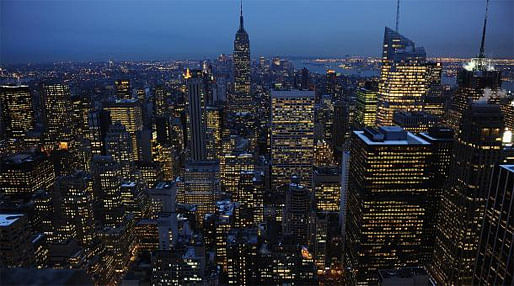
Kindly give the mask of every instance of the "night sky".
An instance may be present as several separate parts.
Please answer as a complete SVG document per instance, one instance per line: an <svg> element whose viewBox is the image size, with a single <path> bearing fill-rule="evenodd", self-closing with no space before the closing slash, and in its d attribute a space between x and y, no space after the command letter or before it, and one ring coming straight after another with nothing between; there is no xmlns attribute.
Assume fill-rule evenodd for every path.
<svg viewBox="0 0 514 286"><path fill-rule="evenodd" d="M239 1L220 1L150 1L36 0L1 0L0 29L1 63L49 62L64 60L80 61L119 60L141 60L214 57L222 53L232 53L234 35L238 27ZM245 26L250 36L252 56L300 56L341 57L347 55L380 56L384 25L394 27L396 8L396 0L323 1L261 0L245 0L244 4ZM478 53L485 4L485 0L401 0L400 32L426 48L428 56L447 56L470 57ZM514 57L514 0L490 0L486 54L491 57Z"/></svg>

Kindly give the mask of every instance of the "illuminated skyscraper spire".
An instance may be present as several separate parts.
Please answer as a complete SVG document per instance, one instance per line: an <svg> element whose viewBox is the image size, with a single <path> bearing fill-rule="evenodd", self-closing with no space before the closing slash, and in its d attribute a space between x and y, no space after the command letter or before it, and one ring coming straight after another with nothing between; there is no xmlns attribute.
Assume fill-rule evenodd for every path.
<svg viewBox="0 0 514 286"><path fill-rule="evenodd" d="M485 12L483 28L481 42L479 57L480 58L484 58L485 56L484 49L485 43L486 29L488 13L488 8L489 0L486 0L486 8Z"/></svg>

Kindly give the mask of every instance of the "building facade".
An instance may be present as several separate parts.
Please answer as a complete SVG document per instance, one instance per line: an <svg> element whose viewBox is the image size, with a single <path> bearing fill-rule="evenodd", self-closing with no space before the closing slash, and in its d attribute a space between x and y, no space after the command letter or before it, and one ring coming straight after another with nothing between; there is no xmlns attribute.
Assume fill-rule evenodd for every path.
<svg viewBox="0 0 514 286"><path fill-rule="evenodd" d="M272 176L273 187L277 187L283 184L288 184L293 175L297 175L300 179L300 183L309 189L312 184L312 167L314 156L314 91L294 91L272 91L271 140Z"/></svg>
<svg viewBox="0 0 514 286"><path fill-rule="evenodd" d="M427 245L429 232L428 218L434 214L428 211L430 203L429 170L431 151L430 143L398 127L381 127L377 129L368 128L363 131L354 131L351 151L346 224L345 265L349 271L349 285L373 285L377 283L377 269L383 269L422 265L426 262L430 254Z"/></svg>

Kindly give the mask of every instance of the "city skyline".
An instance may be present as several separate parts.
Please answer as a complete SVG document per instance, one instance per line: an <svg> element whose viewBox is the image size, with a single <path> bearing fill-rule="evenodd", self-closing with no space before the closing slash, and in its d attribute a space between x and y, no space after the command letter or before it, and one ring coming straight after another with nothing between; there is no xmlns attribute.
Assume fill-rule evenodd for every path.
<svg viewBox="0 0 514 286"><path fill-rule="evenodd" d="M491 0L483 0L483 14L458 23L462 33L471 34L475 21L482 24L472 45L463 40L457 47L439 38L438 43L449 49L433 47L431 39L418 33L433 33L459 40L449 29L403 24L401 1L362 1L365 6L373 2L375 14L387 15L384 5L395 4L395 24L380 25L380 16L366 23L368 13L355 14L358 19L329 16L334 10L317 19L321 1L260 1L270 7L285 5L276 24L271 17L256 16L272 27L246 20L259 13L237 0L239 25L230 25L234 49L213 59L150 61L119 60L114 57L96 62L61 61L47 64L0 65L0 285L66 285L117 286L121 285L190 286L338 285L357 286L514 285L514 201L514 59L494 59L497 30ZM103 38L111 53L130 52L131 57L138 55L134 47L152 46L145 56L177 45L154 44L159 31L147 24L143 7L134 21L128 11L141 2L119 1L116 7L98 12L83 7L106 7L102 2L74 1L71 7L81 13L71 21L52 26L53 36L47 38L45 25L75 15L67 13L64 2L29 2L37 6L55 6L48 14L42 9L3 21L39 30L41 35L19 34L19 53L8 51L11 60L29 50L36 57L45 55L45 47L27 43L45 38L50 51L63 58L70 55L67 44L73 43L77 57L102 52L96 41ZM156 12L153 23L188 36L175 38L196 53L207 49L216 54L225 37L210 32L223 22L204 24L226 14L215 9L204 15L203 9L235 4L236 0L198 6L198 1L189 2L180 26L162 25ZM348 46L360 47L361 43L325 27L331 20L361 24L371 31L379 24L383 31L382 56L323 58L319 39L346 40ZM284 39L288 46L316 53L316 59L277 55ZM475 51L471 59L434 57L430 55L465 46ZM280 40L259 40L259 31L270 29L269 36L280 35ZM264 58L258 47L264 43L275 54ZM448 10L443 13L422 12L419 18L444 16ZM93 34L98 27L109 27L106 34ZM194 41L202 37L206 41L216 38L209 46ZM124 32L128 31L145 34L148 40ZM97 17L107 16L112 21L104 25ZM447 1L462 6L474 1ZM161 2L146 1L153 8ZM369 35L356 28L363 39ZM418 7L439 2L425 1ZM293 14L307 6L313 9ZM301 38L291 31L302 30ZM175 8L183 3L171 0ZM342 5L326 1L327 6Z"/></svg>
<svg viewBox="0 0 514 286"><path fill-rule="evenodd" d="M60 61L149 60L161 60L181 58L204 58L231 53L231 38L239 10L239 1L194 1L190 3L179 1L164 2L152 1L146 4L136 1L82 1L71 3L59 1L8 1L1 2L1 46L0 63L42 63ZM260 56L299 56L342 57L346 55L369 56L380 56L380 37L384 26L394 27L396 1L386 1L343 2L327 1L314 2L308 1L244 1L245 13L245 27L250 35L254 58ZM399 31L426 48L428 56L474 57L478 54L484 5L484 1L401 1ZM514 3L510 1L492 1L489 9L490 16L486 49L489 58L513 58L514 44L511 36L514 32L514 20L510 16L514 10Z"/></svg>

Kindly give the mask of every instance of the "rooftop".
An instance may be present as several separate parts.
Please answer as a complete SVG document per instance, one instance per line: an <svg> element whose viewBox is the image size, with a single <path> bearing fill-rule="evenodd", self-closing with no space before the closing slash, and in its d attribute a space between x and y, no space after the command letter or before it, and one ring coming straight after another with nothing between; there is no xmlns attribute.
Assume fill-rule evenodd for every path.
<svg viewBox="0 0 514 286"><path fill-rule="evenodd" d="M454 136L454 132L453 129L444 127L432 127L434 128L429 128L428 132L424 132L419 134L419 136L421 136L430 140L435 141L453 141Z"/></svg>
<svg viewBox="0 0 514 286"><path fill-rule="evenodd" d="M383 126L378 128L367 128L363 131L354 131L354 134L362 140L369 145L429 145L430 143L423 139L411 133L404 130L398 126Z"/></svg>
<svg viewBox="0 0 514 286"><path fill-rule="evenodd" d="M272 98L288 98L301 97L305 97L314 98L315 94L316 93L314 91L300 90L298 90L276 91L274 89L271 93Z"/></svg>
<svg viewBox="0 0 514 286"><path fill-rule="evenodd" d="M514 173L514 165L500 165L500 167L508 170L509 172Z"/></svg>
<svg viewBox="0 0 514 286"><path fill-rule="evenodd" d="M397 269L379 270L379 279L383 285L399 285L397 284L406 285L425 285L430 286L435 285L427 272L424 268L420 267L408 267Z"/></svg>
<svg viewBox="0 0 514 286"><path fill-rule="evenodd" d="M0 274L2 281L5 285L46 285L94 285L90 278L84 270L66 269L41 269L19 268L13 269L1 269Z"/></svg>
<svg viewBox="0 0 514 286"><path fill-rule="evenodd" d="M121 187L129 188L131 187L135 187L136 185L136 183L135 182L127 181L125 183L124 181L121 185Z"/></svg>
<svg viewBox="0 0 514 286"><path fill-rule="evenodd" d="M25 215L21 214L0 214L0 227L6 227L11 225L15 222L21 217Z"/></svg>
<svg viewBox="0 0 514 286"><path fill-rule="evenodd" d="M0 87L3 88L8 88L12 89L19 88L26 88L29 86L27 85L1 85Z"/></svg>
<svg viewBox="0 0 514 286"><path fill-rule="evenodd" d="M175 182L171 181L160 181L156 183L154 189L159 190L167 189L172 188L175 184Z"/></svg>
<svg viewBox="0 0 514 286"><path fill-rule="evenodd" d="M31 153L28 152L24 153L17 153L7 157L3 160L3 163L9 165L20 165L33 162L44 157L45 156L41 153L36 153L38 152Z"/></svg>

